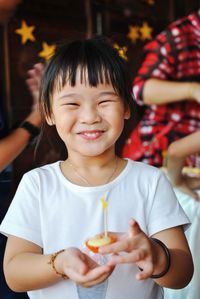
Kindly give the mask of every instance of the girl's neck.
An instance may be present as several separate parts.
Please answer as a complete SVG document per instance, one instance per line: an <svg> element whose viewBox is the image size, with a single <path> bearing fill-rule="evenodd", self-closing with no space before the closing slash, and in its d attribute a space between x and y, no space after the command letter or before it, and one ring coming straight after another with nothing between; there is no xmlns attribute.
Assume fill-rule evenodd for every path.
<svg viewBox="0 0 200 299"><path fill-rule="evenodd" d="M107 184L117 177L126 165L126 161L115 156L109 161L104 160L94 161L93 162L84 160L80 161L80 165L78 164L79 160L70 159L70 157L65 161L61 164L61 170L66 178L75 184L83 186L95 186ZM87 164L86 162L91 162Z"/></svg>

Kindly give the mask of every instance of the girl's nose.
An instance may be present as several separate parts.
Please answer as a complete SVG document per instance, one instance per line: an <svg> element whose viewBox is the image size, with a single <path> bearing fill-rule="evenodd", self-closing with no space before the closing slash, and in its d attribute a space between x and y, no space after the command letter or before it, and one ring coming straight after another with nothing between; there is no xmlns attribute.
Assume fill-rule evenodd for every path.
<svg viewBox="0 0 200 299"><path fill-rule="evenodd" d="M92 124L100 121L101 119L100 115L98 111L99 110L95 108L97 107L84 107L86 108L82 109L80 117L80 122L83 123Z"/></svg>

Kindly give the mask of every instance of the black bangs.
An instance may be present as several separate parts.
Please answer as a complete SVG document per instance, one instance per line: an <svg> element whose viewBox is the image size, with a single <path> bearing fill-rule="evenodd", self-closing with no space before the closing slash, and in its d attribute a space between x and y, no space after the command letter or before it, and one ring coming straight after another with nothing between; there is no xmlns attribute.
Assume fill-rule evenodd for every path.
<svg viewBox="0 0 200 299"><path fill-rule="evenodd" d="M86 83L95 88L98 84L111 83L117 94L125 101L126 106L130 101L132 90L132 85L129 81L126 67L126 63L119 55L117 50L113 48L109 41L105 37L92 38L94 39L75 41L69 44L66 44L59 47L46 68L43 78L41 93L46 115L49 115L51 111L50 106L50 100L55 90L60 91L67 81L71 86L75 86L78 75L82 84Z"/></svg>

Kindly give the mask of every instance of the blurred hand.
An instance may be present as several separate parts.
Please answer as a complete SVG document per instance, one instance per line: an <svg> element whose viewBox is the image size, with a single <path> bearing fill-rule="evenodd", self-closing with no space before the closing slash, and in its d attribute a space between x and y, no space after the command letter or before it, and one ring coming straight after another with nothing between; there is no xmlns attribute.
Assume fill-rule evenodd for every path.
<svg viewBox="0 0 200 299"><path fill-rule="evenodd" d="M105 265L101 266L88 256L77 248L67 248L63 253L58 255L56 259L55 264L57 271L63 273L76 283L83 287L90 287L94 285L98 284L102 282L109 277L114 269L114 266Z"/></svg>
<svg viewBox="0 0 200 299"><path fill-rule="evenodd" d="M113 254L108 264L114 266L121 263L135 263L139 267L143 269L143 271L138 273L136 276L137 279L145 279L151 276L153 272L154 268L153 262L153 258L152 241L145 234L140 228L138 224L135 220L131 219L129 223L129 230L126 234L109 233L109 235L113 235L117 240L116 242L110 245L103 246L99 249L99 253L106 254ZM119 255L120 252L127 252L123 255Z"/></svg>
<svg viewBox="0 0 200 299"><path fill-rule="evenodd" d="M45 66L41 63L38 63L34 65L33 68L28 71L28 78L26 81L28 88L32 96L33 100L33 106L38 104L39 100L40 92L41 81L43 73L44 67Z"/></svg>
<svg viewBox="0 0 200 299"><path fill-rule="evenodd" d="M174 186L182 192L193 198L196 201L200 202L200 195L196 192L195 191L196 189L200 189L200 178L196 177L190 177L186 175L182 175L180 180L179 180L178 184L173 184Z"/></svg>
<svg viewBox="0 0 200 299"><path fill-rule="evenodd" d="M42 63L38 63L34 65L33 68L28 71L28 78L26 81L28 88L32 96L33 100L33 102L31 112L27 118L27 120L34 124L34 125L39 126L41 125L41 116L39 110L39 105L40 89L41 81L44 68L44 66Z"/></svg>

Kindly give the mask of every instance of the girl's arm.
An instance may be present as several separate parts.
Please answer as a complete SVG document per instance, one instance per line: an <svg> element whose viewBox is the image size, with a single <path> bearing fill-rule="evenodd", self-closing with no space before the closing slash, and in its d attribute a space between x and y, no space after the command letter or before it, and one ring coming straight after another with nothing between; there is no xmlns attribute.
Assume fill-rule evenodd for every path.
<svg viewBox="0 0 200 299"><path fill-rule="evenodd" d="M7 284L14 292L24 292L36 289L42 289L58 282L64 279L70 279L74 281L78 284L84 287L89 287L102 282L109 277L115 267L106 265L100 266L85 254L76 248L69 248L64 250L55 257L54 264L55 269L50 262L52 254L46 255L42 254L42 248L33 243L17 237L9 236L6 247L4 261L4 271Z"/></svg>
<svg viewBox="0 0 200 299"><path fill-rule="evenodd" d="M161 273L165 270L168 263L164 250L161 246L146 235L140 228L138 224L135 220L131 219L129 225L129 231L125 234L115 235L117 238L117 242L100 248L101 254L115 253L109 262L110 265L114 265L122 263L134 263L144 271L138 270L136 277L139 281ZM152 236L163 242L169 250L171 260L169 269L165 275L155 280L160 286L170 288L184 288L190 281L193 274L193 266L192 257L182 227L173 227L175 228L166 229ZM123 252L123 251L127 253L124 256L117 253Z"/></svg>
<svg viewBox="0 0 200 299"><path fill-rule="evenodd" d="M4 259L4 272L7 284L13 291L18 292L27 292L25 291L46 287L62 279L59 277L48 263L50 259L50 255L43 255L40 247L33 243L17 237L9 236L7 242Z"/></svg>
<svg viewBox="0 0 200 299"><path fill-rule="evenodd" d="M171 259L169 271L163 277L156 280L155 281L161 286L174 289L184 288L190 281L193 275L193 263L191 253L182 227L176 227L161 231L153 236L162 241L166 245L170 252ZM153 249L157 256L156 259L158 261L163 261L162 267L159 269L164 269L166 262L166 256L163 260L163 250L158 244L154 244L157 248L157 254L155 247Z"/></svg>

